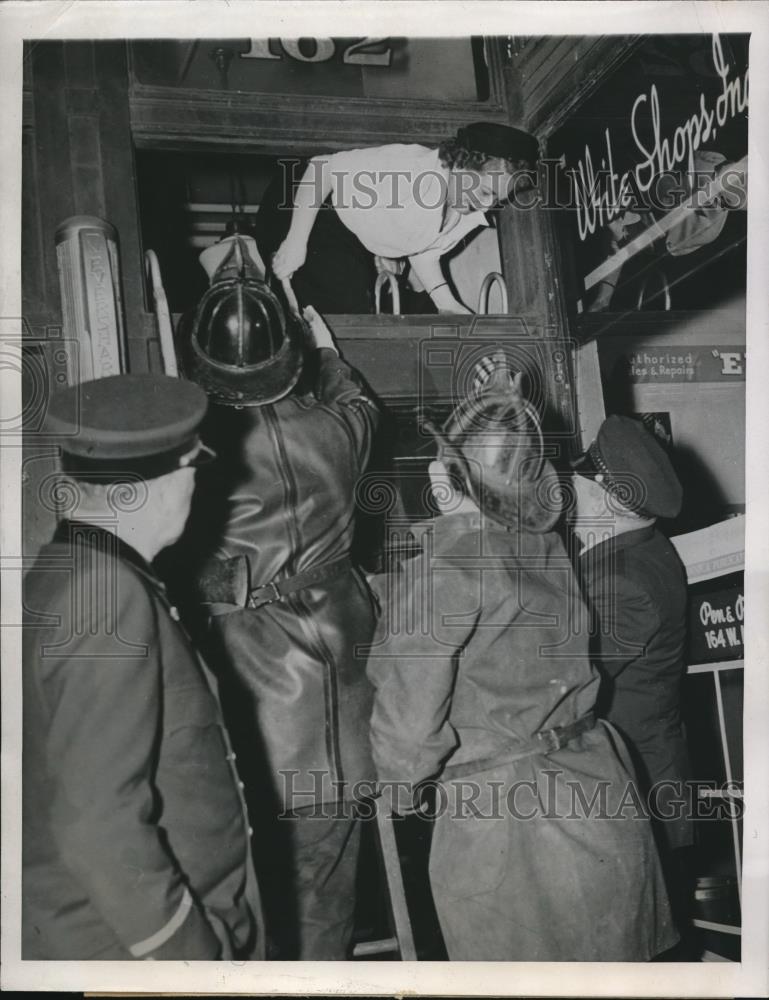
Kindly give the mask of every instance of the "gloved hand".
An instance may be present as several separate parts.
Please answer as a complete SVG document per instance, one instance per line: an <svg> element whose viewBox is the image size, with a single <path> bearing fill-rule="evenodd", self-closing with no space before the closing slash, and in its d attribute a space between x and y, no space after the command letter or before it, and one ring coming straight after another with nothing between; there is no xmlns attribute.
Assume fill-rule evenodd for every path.
<svg viewBox="0 0 769 1000"><path fill-rule="evenodd" d="M310 329L314 343L315 348L328 348L338 352L334 342L332 333L323 319L313 306L307 306L303 312L303 317L307 323Z"/></svg>
<svg viewBox="0 0 769 1000"><path fill-rule="evenodd" d="M307 251L306 243L287 237L272 257L272 268L275 275L279 280L290 277L305 263Z"/></svg>

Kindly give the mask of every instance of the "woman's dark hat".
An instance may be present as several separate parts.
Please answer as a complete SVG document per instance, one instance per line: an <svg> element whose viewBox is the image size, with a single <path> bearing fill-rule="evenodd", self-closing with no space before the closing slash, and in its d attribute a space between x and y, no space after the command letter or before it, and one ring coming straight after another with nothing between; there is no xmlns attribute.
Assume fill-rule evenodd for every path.
<svg viewBox="0 0 769 1000"><path fill-rule="evenodd" d="M601 485L625 507L645 517L674 518L680 513L683 491L669 458L661 444L639 421L619 415L610 415L602 424L595 439L586 452L572 464L572 471L588 479L601 475Z"/></svg>
<svg viewBox="0 0 769 1000"><path fill-rule="evenodd" d="M101 482L112 482L124 479L152 479L181 468L204 464L213 457L213 452L201 444L198 431L207 409L208 400L202 389L192 383L163 375L143 374L123 374L81 383L53 393L46 416L45 431L60 440L62 451L62 465L65 472L79 479Z"/></svg>
<svg viewBox="0 0 769 1000"><path fill-rule="evenodd" d="M539 155L538 143L535 137L525 131L503 124L483 122L478 122L459 127L455 138L459 145L466 149L494 157L512 160L524 160L532 164L537 162Z"/></svg>

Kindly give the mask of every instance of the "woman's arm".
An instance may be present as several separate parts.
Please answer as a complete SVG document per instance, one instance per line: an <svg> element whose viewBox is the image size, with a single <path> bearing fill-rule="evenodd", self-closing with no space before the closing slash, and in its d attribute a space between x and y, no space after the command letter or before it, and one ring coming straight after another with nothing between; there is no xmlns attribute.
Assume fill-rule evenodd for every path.
<svg viewBox="0 0 769 1000"><path fill-rule="evenodd" d="M468 314L473 311L463 305L453 294L443 275L440 262L440 257L434 253L422 253L413 255L409 259L412 269L437 308L442 313L455 313Z"/></svg>
<svg viewBox="0 0 769 1000"><path fill-rule="evenodd" d="M311 159L295 193L291 223L286 238L273 256L272 263L273 272L279 280L289 277L305 263L309 236L320 208L332 190L332 179L328 157L318 156Z"/></svg>

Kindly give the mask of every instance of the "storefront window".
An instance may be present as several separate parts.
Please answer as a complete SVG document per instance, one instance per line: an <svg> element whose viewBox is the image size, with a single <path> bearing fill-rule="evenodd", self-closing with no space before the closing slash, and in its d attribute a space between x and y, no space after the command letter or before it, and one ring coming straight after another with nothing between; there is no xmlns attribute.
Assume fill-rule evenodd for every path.
<svg viewBox="0 0 769 1000"><path fill-rule="evenodd" d="M180 314L191 308L207 288L207 276L198 261L199 254L225 236L227 224L237 217L241 231L253 235L264 263L269 262L289 231L292 193L307 166L307 158L289 154L214 153L137 150L136 159L143 245L157 254L171 312ZM385 266L343 224L328 203L319 212L308 242L308 265L294 277L295 291L303 301L311 302L324 314L370 315L375 313L408 315L437 313L436 305L411 273L406 260L386 264L394 269L392 278L377 285L378 272ZM458 298L471 309L497 313L505 312L500 283L494 283L481 303L481 291L487 275L502 272L495 211L489 213L490 226L469 233L444 257L444 271Z"/></svg>
<svg viewBox="0 0 769 1000"><path fill-rule="evenodd" d="M559 216L571 282L571 306L575 312L710 309L744 294L746 266L748 63L748 35L700 36L652 36L606 81L548 141L548 155L563 158L559 168L551 172L551 197L564 207Z"/></svg>

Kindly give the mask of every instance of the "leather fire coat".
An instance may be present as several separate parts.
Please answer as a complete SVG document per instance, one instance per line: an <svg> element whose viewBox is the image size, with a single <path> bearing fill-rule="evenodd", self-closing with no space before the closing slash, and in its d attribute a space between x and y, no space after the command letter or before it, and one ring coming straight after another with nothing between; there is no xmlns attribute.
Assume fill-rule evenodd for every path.
<svg viewBox="0 0 769 1000"><path fill-rule="evenodd" d="M471 511L439 516L425 537L422 555L406 564L389 589L368 670L377 690L372 718L372 744L378 775L383 782L422 782L434 778L436 820L430 856L430 882L448 953L451 960L522 961L645 961L677 941L650 824L633 793L634 778L625 749L614 731L601 722L552 752L515 753L542 730L571 726L593 710L600 679L589 658L586 613L571 565L558 534L509 531ZM491 757L497 766L477 768Z"/></svg>
<svg viewBox="0 0 769 1000"><path fill-rule="evenodd" d="M373 778L368 736L372 691L365 673L365 654L356 656L356 647L370 642L375 626L375 606L363 575L351 566L340 574L257 608L234 608L211 619L211 654L219 669L228 724L238 745L241 761L245 753L253 770L246 784L270 789L269 795L287 808L310 807L316 802L344 798L344 784ZM200 477L201 510L193 512L199 533L216 540L216 558L248 557L251 590L348 557L354 532L355 487L368 459L378 412L350 367L332 350L320 349L309 359L317 363L313 392L296 392L270 405L237 410L214 407L204 435L220 456L207 481Z"/></svg>

